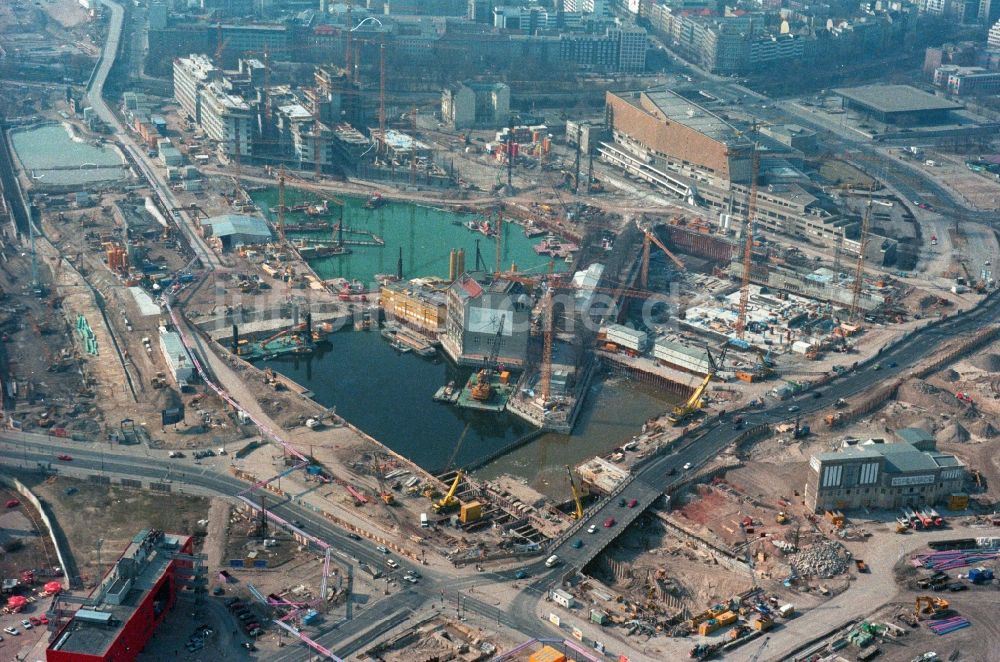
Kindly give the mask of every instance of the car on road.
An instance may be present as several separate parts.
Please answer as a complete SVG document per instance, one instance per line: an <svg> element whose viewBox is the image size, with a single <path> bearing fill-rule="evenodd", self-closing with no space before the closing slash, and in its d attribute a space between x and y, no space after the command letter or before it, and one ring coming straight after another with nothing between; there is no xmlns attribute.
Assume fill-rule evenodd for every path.
<svg viewBox="0 0 1000 662"><path fill-rule="evenodd" d="M393 559L390 558L386 560L386 563L390 568L397 569L400 567L398 563Z"/></svg>
<svg viewBox="0 0 1000 662"><path fill-rule="evenodd" d="M878 371L882 369L882 364L880 363L875 363L872 369L875 371Z"/></svg>
<svg viewBox="0 0 1000 662"><path fill-rule="evenodd" d="M669 471L667 473L668 476L671 476L676 475L677 471L676 467L671 467Z"/></svg>
<svg viewBox="0 0 1000 662"><path fill-rule="evenodd" d="M242 641L241 646L247 650L252 652L257 650L256 646L253 643L249 642L243 642Z"/></svg>
<svg viewBox="0 0 1000 662"><path fill-rule="evenodd" d="M590 534L595 534L597 530L597 526L593 524L588 527L587 532Z"/></svg>
<svg viewBox="0 0 1000 662"><path fill-rule="evenodd" d="M361 540L361 536L355 533L351 532L350 531L347 535L348 538L352 540L359 541Z"/></svg>
<svg viewBox="0 0 1000 662"><path fill-rule="evenodd" d="M604 521L603 525L605 528L609 528L615 525L616 521L614 517L609 517Z"/></svg>
<svg viewBox="0 0 1000 662"><path fill-rule="evenodd" d="M887 362L887 367L891 369L897 367L897 363L895 362L889 362L888 364Z"/></svg>
<svg viewBox="0 0 1000 662"><path fill-rule="evenodd" d="M419 580L411 574L408 573L403 576L404 580L412 584L416 584Z"/></svg>
<svg viewBox="0 0 1000 662"><path fill-rule="evenodd" d="M411 570L407 573L419 579L422 578L422 574L418 571L414 569L415 570Z"/></svg>
<svg viewBox="0 0 1000 662"><path fill-rule="evenodd" d="M522 570L518 570L514 575L515 579L521 580L526 578L528 577L528 573L526 571Z"/></svg>
<svg viewBox="0 0 1000 662"><path fill-rule="evenodd" d="M683 470L686 471L691 469L692 468L692 464L689 462L688 462L683 465Z"/></svg>
<svg viewBox="0 0 1000 662"><path fill-rule="evenodd" d="M791 413L795 413L799 411L800 411L800 406L796 405L792 405L788 407L788 412Z"/></svg>
<svg viewBox="0 0 1000 662"><path fill-rule="evenodd" d="M63 461L72 461L73 457L67 454L63 453L56 456L58 460Z"/></svg>
<svg viewBox="0 0 1000 662"><path fill-rule="evenodd" d="M821 391L813 391L812 394L812 398L815 399L820 399L823 395Z"/></svg>
<svg viewBox="0 0 1000 662"><path fill-rule="evenodd" d="M628 508L635 508L638 504L638 500L634 498L628 502Z"/></svg>
<svg viewBox="0 0 1000 662"><path fill-rule="evenodd" d="M626 499L624 498L620 498L618 503L619 507L625 507L627 503Z"/></svg>
<svg viewBox="0 0 1000 662"><path fill-rule="evenodd" d="M6 501L6 507L8 508L12 508L16 507L20 505L20 501L17 499L10 499Z"/></svg>
<svg viewBox="0 0 1000 662"><path fill-rule="evenodd" d="M183 452L179 451L171 451L168 455L169 458L184 458L185 454Z"/></svg>
<svg viewBox="0 0 1000 662"><path fill-rule="evenodd" d="M389 554L389 550L384 546L376 546L376 550L384 554Z"/></svg>
<svg viewBox="0 0 1000 662"><path fill-rule="evenodd" d="M299 520L294 518L291 522L293 526L294 526L301 529L303 528L303 523Z"/></svg>
<svg viewBox="0 0 1000 662"><path fill-rule="evenodd" d="M573 548L578 549L582 547L584 542L580 539L575 539L571 545Z"/></svg>

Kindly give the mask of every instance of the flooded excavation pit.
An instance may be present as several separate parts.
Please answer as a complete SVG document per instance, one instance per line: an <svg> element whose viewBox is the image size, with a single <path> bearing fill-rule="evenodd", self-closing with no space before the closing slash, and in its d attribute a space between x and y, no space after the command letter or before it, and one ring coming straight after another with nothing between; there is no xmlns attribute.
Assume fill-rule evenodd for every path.
<svg viewBox="0 0 1000 662"><path fill-rule="evenodd" d="M116 148L100 141L96 142L84 140L76 136L72 127L65 124L51 123L25 129L18 129L11 132L11 139L15 153L25 172L35 186L79 187L85 185L119 180L125 175L126 167L124 160Z"/></svg>

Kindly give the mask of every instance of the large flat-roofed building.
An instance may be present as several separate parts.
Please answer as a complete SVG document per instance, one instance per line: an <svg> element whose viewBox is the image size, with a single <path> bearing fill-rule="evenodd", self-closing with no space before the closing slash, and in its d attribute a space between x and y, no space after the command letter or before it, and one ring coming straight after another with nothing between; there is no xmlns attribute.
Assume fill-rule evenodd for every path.
<svg viewBox="0 0 1000 662"><path fill-rule="evenodd" d="M666 365L698 375L707 375L711 370L707 349L703 348L691 347L680 342L661 337L655 342L653 353L655 359Z"/></svg>
<svg viewBox="0 0 1000 662"><path fill-rule="evenodd" d="M859 87L837 89L833 91L841 97L843 106L858 111L882 123L907 126L930 124L940 124L948 121L950 114L962 108L960 104L906 85L872 85Z"/></svg>
<svg viewBox="0 0 1000 662"><path fill-rule="evenodd" d="M179 334L161 327L160 332L160 347L165 361L178 387L184 391L194 376L194 366L184 345Z"/></svg>
<svg viewBox="0 0 1000 662"><path fill-rule="evenodd" d="M385 284L381 289L380 295L381 303L386 319L400 323L436 338L438 333L444 331L447 314L447 300L444 287L434 283L400 281Z"/></svg>
<svg viewBox="0 0 1000 662"><path fill-rule="evenodd" d="M620 156L602 148L602 159L613 162L623 156L653 168L668 177L673 173L692 179L727 185L731 182L749 182L751 174L751 142L728 122L696 103L667 88L642 92L606 93L606 104L615 147Z"/></svg>
<svg viewBox="0 0 1000 662"><path fill-rule="evenodd" d="M524 365L527 355L530 327L530 313L531 301L519 282L502 279L493 280L490 273L464 273L447 290L447 314L445 333L441 335L442 348L459 365L478 365L496 349L499 362L507 366L519 367Z"/></svg>
<svg viewBox="0 0 1000 662"><path fill-rule="evenodd" d="M937 452L933 443L924 441L918 444L870 442L847 447L838 452L821 453L812 456L805 491L806 505L815 511L834 509L875 508L890 508L935 504L953 493L962 492L967 470L963 463L953 455Z"/></svg>
<svg viewBox="0 0 1000 662"><path fill-rule="evenodd" d="M202 233L216 249L224 251L232 250L240 246L268 243L272 237L270 229L262 218L236 214L225 214L206 219L201 222Z"/></svg>
<svg viewBox="0 0 1000 662"><path fill-rule="evenodd" d="M65 623L61 623L46 650L46 662L131 662L137 659L148 641L174 605L181 586L195 576L192 537L143 529L132 541L102 581L89 596L70 603L56 601L57 612L61 604L75 604L80 606Z"/></svg>

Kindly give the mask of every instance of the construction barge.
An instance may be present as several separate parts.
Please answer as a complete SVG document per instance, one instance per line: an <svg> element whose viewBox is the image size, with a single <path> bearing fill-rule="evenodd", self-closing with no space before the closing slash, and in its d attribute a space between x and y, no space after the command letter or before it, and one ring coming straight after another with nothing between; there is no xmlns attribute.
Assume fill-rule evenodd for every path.
<svg viewBox="0 0 1000 662"><path fill-rule="evenodd" d="M434 342L413 333L402 327L389 323L381 331L382 337L389 341L392 346L399 351L405 352L412 351L420 356L428 358L436 356L437 352Z"/></svg>

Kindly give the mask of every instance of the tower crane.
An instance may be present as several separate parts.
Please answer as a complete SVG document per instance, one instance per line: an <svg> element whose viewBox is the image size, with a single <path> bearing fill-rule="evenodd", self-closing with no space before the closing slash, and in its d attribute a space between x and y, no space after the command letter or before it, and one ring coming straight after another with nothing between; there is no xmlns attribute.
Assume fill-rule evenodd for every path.
<svg viewBox="0 0 1000 662"><path fill-rule="evenodd" d="M859 247L858 256L855 269L850 316L852 321L856 319L858 313L860 297L862 289L864 274L865 257L869 232L872 207L872 202L870 198L867 203L863 217L859 240Z"/></svg>
<svg viewBox="0 0 1000 662"><path fill-rule="evenodd" d="M565 467L568 475L575 506L575 511L572 515L574 519L579 520L583 518L583 509L581 499L572 472L568 464Z"/></svg>
<svg viewBox="0 0 1000 662"><path fill-rule="evenodd" d="M752 262L753 232L753 226L756 213L758 189L759 159L756 143L754 143L751 155L751 181L743 235L743 263L739 305L736 329L737 337L742 340L745 334L747 308L749 300L750 273Z"/></svg>

